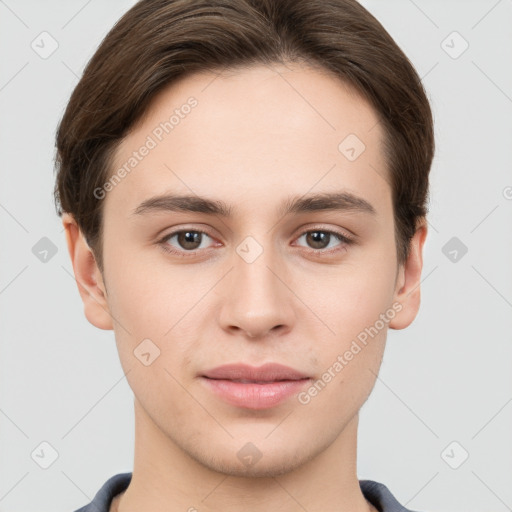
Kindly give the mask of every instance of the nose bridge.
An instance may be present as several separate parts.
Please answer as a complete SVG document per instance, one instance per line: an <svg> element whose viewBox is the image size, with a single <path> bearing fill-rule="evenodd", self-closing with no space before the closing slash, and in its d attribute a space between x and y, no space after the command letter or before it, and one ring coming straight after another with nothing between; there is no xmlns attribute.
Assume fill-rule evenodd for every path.
<svg viewBox="0 0 512 512"><path fill-rule="evenodd" d="M285 275L279 276L286 271L284 266L270 246L270 241L264 247L251 237L247 237L237 248L233 258L233 266L221 313L221 320L223 328L233 331L244 331L247 336L256 337L264 335L273 329L283 331L290 327L293 321L293 306L291 302L291 294L281 280L285 281Z"/></svg>

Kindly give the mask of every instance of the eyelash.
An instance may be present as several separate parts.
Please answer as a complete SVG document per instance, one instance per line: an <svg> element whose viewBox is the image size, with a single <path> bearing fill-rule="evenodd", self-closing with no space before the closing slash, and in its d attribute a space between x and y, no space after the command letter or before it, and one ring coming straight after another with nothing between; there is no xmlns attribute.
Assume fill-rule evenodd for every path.
<svg viewBox="0 0 512 512"><path fill-rule="evenodd" d="M182 233L187 232L198 233L215 239L205 231L197 229L181 229L167 234L161 239L158 242L164 251L178 257L191 257L195 256L200 252L211 248L192 251L180 250L173 249L168 243L171 238ZM346 235L336 231L326 229L314 228L303 232L295 239L297 240L309 233L324 233L335 237L340 242L346 246L354 243L354 240ZM330 249L317 249L309 248L309 251L317 255L329 255L333 253L338 252L344 248L342 246L338 246Z"/></svg>

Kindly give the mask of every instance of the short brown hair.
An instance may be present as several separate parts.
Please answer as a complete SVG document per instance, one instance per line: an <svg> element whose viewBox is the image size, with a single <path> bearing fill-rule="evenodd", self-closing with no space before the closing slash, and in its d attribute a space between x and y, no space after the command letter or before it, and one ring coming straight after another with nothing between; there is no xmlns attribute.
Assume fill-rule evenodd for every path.
<svg viewBox="0 0 512 512"><path fill-rule="evenodd" d="M87 65L81 78L73 92L57 131L57 142L55 199L59 216L63 211L72 214L92 249L101 269L102 202L93 192L109 178L115 148L147 110L158 92L186 75L201 71L212 71L261 63L308 62L330 71L361 94L374 108L384 128L386 154L392 191L398 261L403 263L408 256L410 241L416 230L418 221L427 214L428 178L434 151L433 123L431 109L421 82L411 63L379 22L355 0L140 0L111 29Z"/></svg>

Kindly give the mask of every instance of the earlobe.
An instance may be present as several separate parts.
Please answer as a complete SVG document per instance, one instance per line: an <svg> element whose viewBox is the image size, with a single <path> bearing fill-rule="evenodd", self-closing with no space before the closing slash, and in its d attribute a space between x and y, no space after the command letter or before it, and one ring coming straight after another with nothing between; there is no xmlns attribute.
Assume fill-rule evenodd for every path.
<svg viewBox="0 0 512 512"><path fill-rule="evenodd" d="M108 306L105 287L102 276L93 253L86 241L74 218L70 214L64 213L62 217L63 226L65 230L68 249L71 259L75 277L84 306L84 313L89 322L95 326L101 329L109 330L113 329L112 319Z"/></svg>
<svg viewBox="0 0 512 512"><path fill-rule="evenodd" d="M420 286L423 263L423 248L427 233L427 228L426 221L422 219L417 228L415 234L411 240L409 255L405 263L400 267L395 290L394 303L400 304L400 309L394 318L388 323L390 328L399 330L409 326L417 315L420 304Z"/></svg>

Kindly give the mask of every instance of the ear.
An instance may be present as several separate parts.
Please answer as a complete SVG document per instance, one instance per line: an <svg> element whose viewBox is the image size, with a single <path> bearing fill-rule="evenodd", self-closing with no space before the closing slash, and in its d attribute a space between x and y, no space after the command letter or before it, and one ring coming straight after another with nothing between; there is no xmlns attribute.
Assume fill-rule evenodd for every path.
<svg viewBox="0 0 512 512"><path fill-rule="evenodd" d="M410 248L409 255L406 261L400 266L396 282L394 298L394 303L400 303L401 308L390 322L388 327L399 330L409 326L417 315L420 304L420 289L421 275L423 264L423 248L427 233L426 219L422 219L419 223L415 233L410 243Z"/></svg>
<svg viewBox="0 0 512 512"><path fill-rule="evenodd" d="M108 308L106 290L101 273L99 269L94 256L75 220L70 214L64 213L62 217L62 221L66 234L66 238L68 249L71 259L75 277L84 306L85 315L88 321L98 328L108 330L113 329L112 317Z"/></svg>

